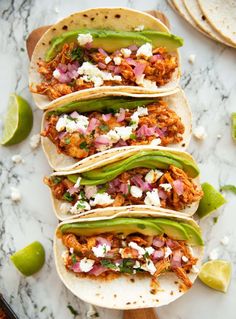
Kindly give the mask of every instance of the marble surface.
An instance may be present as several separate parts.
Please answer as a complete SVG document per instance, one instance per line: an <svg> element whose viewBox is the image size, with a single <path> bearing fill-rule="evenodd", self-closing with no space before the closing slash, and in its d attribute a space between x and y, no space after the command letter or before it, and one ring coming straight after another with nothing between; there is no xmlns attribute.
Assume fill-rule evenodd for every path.
<svg viewBox="0 0 236 319"><path fill-rule="evenodd" d="M43 176L49 173L50 169L40 148L31 150L28 139L19 145L0 149L0 292L3 293L21 319L74 318L89 318L89 306L78 300L63 286L55 272L52 250L52 238L57 221L53 214L48 191L42 182ZM217 186L236 182L236 146L230 137L230 113L235 111L236 95L236 51L215 43L201 35L174 13L165 1L115 0L96 0L96 6L125 6L141 10L159 9L166 13L171 22L173 32L184 37L185 45L181 50L183 70L182 83L192 107L194 127L201 125L205 127L208 135L205 141L200 142L193 139L189 149L200 165L202 181L207 181ZM16 92L31 102L34 112L34 125L31 135L39 132L40 126L41 112L34 107L27 85L28 60L25 48L25 40L29 32L39 26L52 23L74 11L95 6L95 1L58 0L54 1L40 0L1 0L0 5L0 68L1 116L5 111L9 92ZM201 222L206 240L206 260L211 249L217 248L219 257L232 261L234 265L232 282L227 295L209 289L197 281L191 291L174 303L156 310L161 319L189 319L191 313L191 319L222 318L235 319L235 300L236 290L235 279L236 248L235 215L236 195L226 194L228 203L212 216ZM35 240L41 241L46 249L46 264L37 275L27 278L21 277L9 260L10 254ZM97 309L102 319L122 318L122 312ZM11 185L20 190L22 198L17 205L10 200ZM13 164L11 157L16 154L21 154L24 160L23 164ZM222 246L219 240L226 234L229 238L229 246ZM196 60L194 64L187 62L190 54L196 54ZM78 312L77 316L72 314L68 308L69 303ZM218 223L214 224L213 217L219 215Z"/></svg>

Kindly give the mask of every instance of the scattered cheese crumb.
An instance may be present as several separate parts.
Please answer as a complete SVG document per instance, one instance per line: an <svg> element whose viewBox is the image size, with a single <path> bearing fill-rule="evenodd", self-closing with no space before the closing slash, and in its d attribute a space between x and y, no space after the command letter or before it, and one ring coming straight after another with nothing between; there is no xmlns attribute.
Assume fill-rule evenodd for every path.
<svg viewBox="0 0 236 319"><path fill-rule="evenodd" d="M70 208L70 212L73 214L75 214L90 210L91 208L88 202L87 202L83 200L78 200L75 204L75 205Z"/></svg>
<svg viewBox="0 0 236 319"><path fill-rule="evenodd" d="M196 127L193 133L196 138L200 140L204 140L207 136L207 134L204 127L203 126L200 126Z"/></svg>
<svg viewBox="0 0 236 319"><path fill-rule="evenodd" d="M197 266L193 265L191 269L191 272L194 273L198 273L199 272L199 268Z"/></svg>
<svg viewBox="0 0 236 319"><path fill-rule="evenodd" d="M172 253L172 250L167 246L165 249L165 253L164 258L165 258L169 257Z"/></svg>
<svg viewBox="0 0 236 319"><path fill-rule="evenodd" d="M62 258L65 265L67 264L67 261L69 254L68 250L64 250L61 255Z"/></svg>
<svg viewBox="0 0 236 319"><path fill-rule="evenodd" d="M115 65L120 65L121 63L121 57L115 57L113 58Z"/></svg>
<svg viewBox="0 0 236 319"><path fill-rule="evenodd" d="M151 183L151 184L156 182L163 174L164 173L159 170L155 169L156 170L151 170L146 174L145 179L146 182Z"/></svg>
<svg viewBox="0 0 236 319"><path fill-rule="evenodd" d="M13 187L11 187L11 200L14 202L19 202L21 200L21 196L20 192L17 188Z"/></svg>
<svg viewBox="0 0 236 319"><path fill-rule="evenodd" d="M146 196L144 200L144 203L147 205L154 206L158 206L159 208L160 204L160 200L159 196L158 191L157 189L153 189L150 193L149 190L146 194Z"/></svg>
<svg viewBox="0 0 236 319"><path fill-rule="evenodd" d="M15 154L17 155L13 155L11 159L12 159L13 163L20 164L18 163L23 163L24 161L21 155L19 154Z"/></svg>
<svg viewBox="0 0 236 319"><path fill-rule="evenodd" d="M58 7L54 7L54 9L55 13L59 13L59 8Z"/></svg>
<svg viewBox="0 0 236 319"><path fill-rule="evenodd" d="M216 260L218 257L218 250L217 249L213 249L210 253L209 255L209 259L212 260Z"/></svg>
<svg viewBox="0 0 236 319"><path fill-rule="evenodd" d="M90 272L88 271L92 270L93 266L95 262L94 260L88 259L86 257L81 260L79 265L82 272Z"/></svg>
<svg viewBox="0 0 236 319"><path fill-rule="evenodd" d="M123 48L120 50L122 54L125 58L131 57L130 56L132 52L130 49L126 48Z"/></svg>
<svg viewBox="0 0 236 319"><path fill-rule="evenodd" d="M40 134L35 134L31 136L30 141L30 147L33 149L35 149L39 146L40 142Z"/></svg>
<svg viewBox="0 0 236 319"><path fill-rule="evenodd" d="M151 275L154 275L156 271L156 268L153 262L151 261L153 260L148 260L145 264L141 266L141 270L142 269L149 272Z"/></svg>
<svg viewBox="0 0 236 319"><path fill-rule="evenodd" d="M182 256L182 261L184 262L188 262L189 259L185 256Z"/></svg>
<svg viewBox="0 0 236 319"><path fill-rule="evenodd" d="M140 246L136 243L131 241L128 245L130 247L136 250L137 250L138 254L139 254L139 258L143 258L142 257L145 253L146 252L145 249Z"/></svg>
<svg viewBox="0 0 236 319"><path fill-rule="evenodd" d="M139 48L137 51L136 56L138 57L143 56L148 58L152 56L153 55L152 52L152 45L149 43L147 43L145 44L140 47Z"/></svg>
<svg viewBox="0 0 236 319"><path fill-rule="evenodd" d="M163 183L163 184L158 185L163 188L165 191L170 192L170 191L172 188L171 184L167 183Z"/></svg>
<svg viewBox="0 0 236 319"><path fill-rule="evenodd" d="M74 248L71 247L69 250L72 255L74 252Z"/></svg>
<svg viewBox="0 0 236 319"><path fill-rule="evenodd" d="M197 56L193 54L192 53L189 57L188 61L192 64L194 64L196 57Z"/></svg>
<svg viewBox="0 0 236 319"><path fill-rule="evenodd" d="M217 137L217 139L221 139L222 135L220 134L218 134Z"/></svg>
<svg viewBox="0 0 236 319"><path fill-rule="evenodd" d="M153 139L150 144L150 145L155 146L157 146L161 144L161 139L159 138L155 139Z"/></svg>
<svg viewBox="0 0 236 319"><path fill-rule="evenodd" d="M105 63L107 64L113 60L108 56L105 58Z"/></svg>
<svg viewBox="0 0 236 319"><path fill-rule="evenodd" d="M94 200L90 200L90 205L93 206L99 205L104 206L106 206L112 204L114 201L108 193L98 193L94 196Z"/></svg>
<svg viewBox="0 0 236 319"><path fill-rule="evenodd" d="M99 245L95 247L92 247L92 250L95 256L98 257L105 257L106 253L110 251L111 250L111 246L104 244L100 245L102 244Z"/></svg>
<svg viewBox="0 0 236 319"><path fill-rule="evenodd" d="M89 33L85 34L79 34L77 38L78 41L81 46L83 46L87 44L92 42L93 40L93 38L91 34Z"/></svg>
<svg viewBox="0 0 236 319"><path fill-rule="evenodd" d="M142 197L142 193L143 193L141 188L140 188L136 186L131 186L130 191L131 195L136 198L140 198Z"/></svg>
<svg viewBox="0 0 236 319"><path fill-rule="evenodd" d="M144 29L144 25L139 25L133 29L136 31L143 31Z"/></svg>
<svg viewBox="0 0 236 319"><path fill-rule="evenodd" d="M222 241L220 241L222 245L227 246L229 242L229 240L228 236L224 236L221 240Z"/></svg>
<svg viewBox="0 0 236 319"><path fill-rule="evenodd" d="M70 212L70 210L72 206L70 203L64 202L60 204L60 209L61 213L66 214L69 212Z"/></svg>

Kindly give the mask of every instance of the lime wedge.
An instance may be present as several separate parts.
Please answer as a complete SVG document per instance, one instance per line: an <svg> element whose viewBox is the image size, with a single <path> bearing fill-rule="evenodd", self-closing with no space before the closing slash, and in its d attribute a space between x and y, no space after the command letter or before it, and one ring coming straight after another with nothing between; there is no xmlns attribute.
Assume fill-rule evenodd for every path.
<svg viewBox="0 0 236 319"><path fill-rule="evenodd" d="M208 215L212 212L217 209L221 206L226 203L226 201L222 194L216 190L213 186L208 183L203 183L201 186L204 194L203 198L200 201L200 203L197 212L197 213L200 219Z"/></svg>
<svg viewBox="0 0 236 319"><path fill-rule="evenodd" d="M36 241L22 249L18 251L10 257L12 262L21 273L26 276L30 276L34 274L40 270L44 264L45 260L45 252L44 248L40 242Z"/></svg>
<svg viewBox="0 0 236 319"><path fill-rule="evenodd" d="M7 112L4 123L3 136L0 143L6 146L15 144L19 143L25 139L29 134L32 128L33 122L33 117L32 110L28 102L21 97L15 94L11 94L9 98Z"/></svg>
<svg viewBox="0 0 236 319"><path fill-rule="evenodd" d="M199 275L200 280L209 287L222 292L227 292L228 287L231 279L232 267L230 262L222 260L215 260L207 262L202 266Z"/></svg>

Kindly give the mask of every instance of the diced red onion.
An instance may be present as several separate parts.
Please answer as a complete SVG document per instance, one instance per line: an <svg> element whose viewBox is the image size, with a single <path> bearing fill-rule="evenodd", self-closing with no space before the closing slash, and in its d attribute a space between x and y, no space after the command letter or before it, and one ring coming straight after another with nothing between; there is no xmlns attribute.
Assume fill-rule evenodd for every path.
<svg viewBox="0 0 236 319"><path fill-rule="evenodd" d="M64 136L68 133L66 132L60 132L58 135L58 136L60 140L64 138Z"/></svg>
<svg viewBox="0 0 236 319"><path fill-rule="evenodd" d="M177 250L173 251L173 256L171 260L171 267L174 268L181 267L181 264L182 254L181 250Z"/></svg>
<svg viewBox="0 0 236 319"><path fill-rule="evenodd" d="M179 194L179 196L183 194L184 189L183 187L183 183L180 179L176 179L178 180L173 181L173 186L177 194L178 196Z"/></svg>
<svg viewBox="0 0 236 319"><path fill-rule="evenodd" d="M127 58L125 59L128 64L132 66L136 66L137 62L131 58Z"/></svg>
<svg viewBox="0 0 236 319"><path fill-rule="evenodd" d="M169 238L166 240L166 245L170 248L172 249L173 248L176 246L176 242L173 240Z"/></svg>
<svg viewBox="0 0 236 319"><path fill-rule="evenodd" d="M107 67L109 71L113 71L112 72L114 71L116 67L113 65L108 65L108 67Z"/></svg>
<svg viewBox="0 0 236 319"><path fill-rule="evenodd" d="M120 50L116 50L114 53L115 56L120 55L121 51L120 53Z"/></svg>
<svg viewBox="0 0 236 319"><path fill-rule="evenodd" d="M106 245L110 247L111 247L111 242L106 239L102 237L97 237L96 240L99 245Z"/></svg>
<svg viewBox="0 0 236 319"><path fill-rule="evenodd" d="M120 189L121 193L126 194L128 194L128 184L123 183L120 185Z"/></svg>
<svg viewBox="0 0 236 319"><path fill-rule="evenodd" d="M96 145L97 144L108 145L110 144L110 142L109 138L103 135L98 136L95 140Z"/></svg>
<svg viewBox="0 0 236 319"><path fill-rule="evenodd" d="M107 268L100 265L94 265L91 271L89 271L89 274L97 276L101 275L102 273L108 270Z"/></svg>
<svg viewBox="0 0 236 319"><path fill-rule="evenodd" d="M119 116L117 118L117 122L122 122L125 118L125 109L121 108L119 112Z"/></svg>
<svg viewBox="0 0 236 319"><path fill-rule="evenodd" d="M101 62L98 62L98 67L101 69L106 69L107 66L105 66L107 65Z"/></svg>
<svg viewBox="0 0 236 319"><path fill-rule="evenodd" d="M81 268L80 267L80 262L76 262L73 266L72 264L71 270L72 268L73 272L78 273L82 272Z"/></svg>
<svg viewBox="0 0 236 319"><path fill-rule="evenodd" d="M60 73L65 73L67 70L67 65L65 64L59 63L57 67L57 68Z"/></svg>
<svg viewBox="0 0 236 319"><path fill-rule="evenodd" d="M102 48L98 48L99 53L100 53L105 56L108 56L107 52L103 49Z"/></svg>
<svg viewBox="0 0 236 319"><path fill-rule="evenodd" d="M154 237L153 240L152 245L155 247L159 248L164 246L165 242L161 239L157 237Z"/></svg>
<svg viewBox="0 0 236 319"><path fill-rule="evenodd" d="M165 191L163 189L159 189L158 192L158 196L159 194L160 199L165 200L167 199L167 195Z"/></svg>
<svg viewBox="0 0 236 319"><path fill-rule="evenodd" d="M89 124L87 130L88 133L92 132L99 124L99 120L95 118L91 118L89 122Z"/></svg>
<svg viewBox="0 0 236 319"><path fill-rule="evenodd" d="M127 143L127 142L121 139L112 147L121 147L129 145Z"/></svg>
<svg viewBox="0 0 236 319"><path fill-rule="evenodd" d="M156 250L152 255L152 259L157 260L162 259L164 256L164 252L161 250Z"/></svg>
<svg viewBox="0 0 236 319"><path fill-rule="evenodd" d="M136 132L137 137L142 138L142 137L151 136L155 135L156 127L149 127L145 124L141 126Z"/></svg>
<svg viewBox="0 0 236 319"><path fill-rule="evenodd" d="M110 112L109 114L102 114L102 117L103 121L107 122L108 121L110 120L111 116Z"/></svg>
<svg viewBox="0 0 236 319"><path fill-rule="evenodd" d="M118 192L120 188L121 183L119 179L117 178L109 182L109 186L107 192L109 193L107 194L112 194Z"/></svg>
<svg viewBox="0 0 236 319"><path fill-rule="evenodd" d="M77 191L78 193L79 188L73 186L69 188L68 191L70 195L72 195L76 193Z"/></svg>
<svg viewBox="0 0 236 319"><path fill-rule="evenodd" d="M132 183L136 186L140 188L141 188L142 191L151 191L152 189L152 187L150 183L146 182L145 183L142 179L142 175L136 175L131 178L131 183Z"/></svg>
<svg viewBox="0 0 236 319"><path fill-rule="evenodd" d="M70 116L70 117L74 118L78 118L79 117L79 113L75 111L71 113Z"/></svg>
<svg viewBox="0 0 236 319"><path fill-rule="evenodd" d="M117 75L121 74L121 70L120 66L115 66L114 70L114 74Z"/></svg>
<svg viewBox="0 0 236 319"><path fill-rule="evenodd" d="M150 59L149 61L152 63L157 61L158 60L162 60L163 59L161 55L159 54L155 54L157 55L153 55Z"/></svg>
<svg viewBox="0 0 236 319"><path fill-rule="evenodd" d="M143 63L136 63L134 70L133 69L136 78L140 77L140 75L141 77L145 69L146 65Z"/></svg>
<svg viewBox="0 0 236 319"><path fill-rule="evenodd" d="M130 49L132 51L137 51L138 49L139 48L135 45L131 45L127 48Z"/></svg>
<svg viewBox="0 0 236 319"><path fill-rule="evenodd" d="M85 44L85 48L88 50L92 48L92 42L89 42Z"/></svg>

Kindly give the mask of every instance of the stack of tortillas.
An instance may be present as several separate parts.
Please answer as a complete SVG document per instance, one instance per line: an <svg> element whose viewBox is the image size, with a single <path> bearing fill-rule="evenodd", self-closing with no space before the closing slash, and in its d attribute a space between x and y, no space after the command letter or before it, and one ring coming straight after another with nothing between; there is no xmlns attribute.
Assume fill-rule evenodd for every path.
<svg viewBox="0 0 236 319"><path fill-rule="evenodd" d="M214 40L224 44L228 46L236 48L236 0L169 0L170 5L188 22L195 28L206 36L207 36Z"/></svg>

